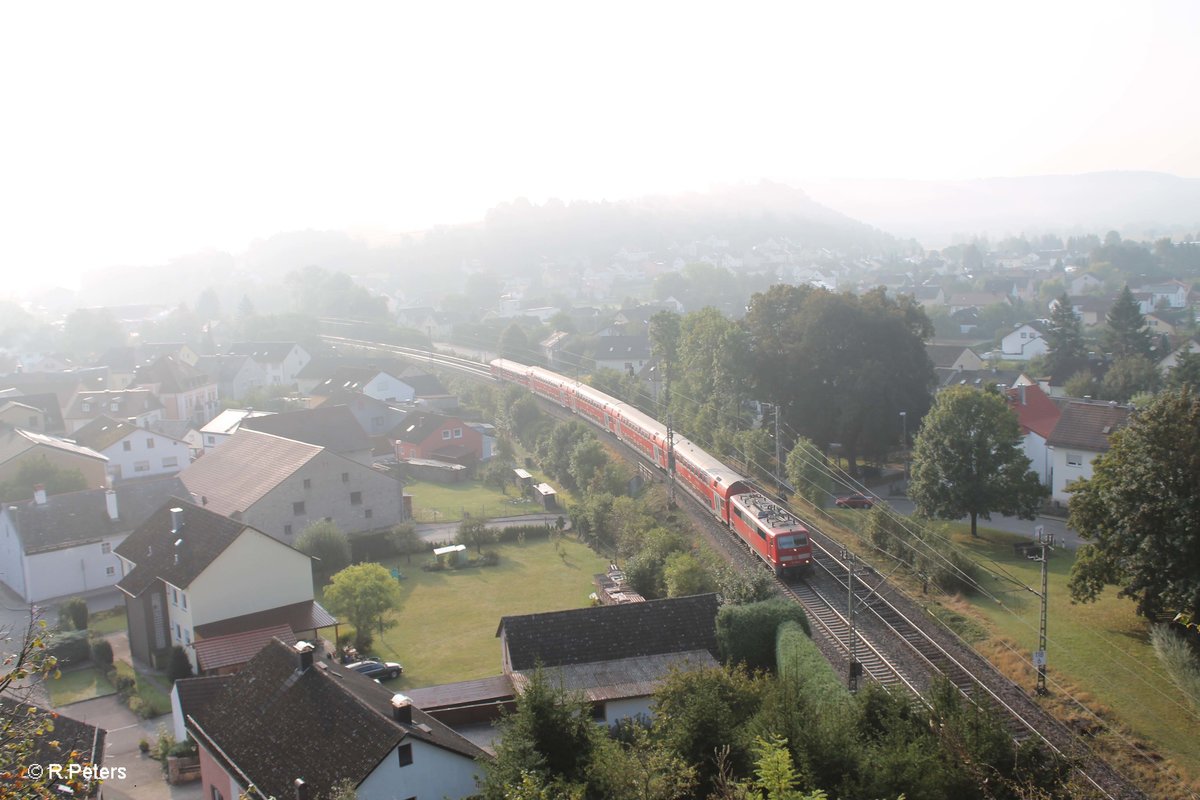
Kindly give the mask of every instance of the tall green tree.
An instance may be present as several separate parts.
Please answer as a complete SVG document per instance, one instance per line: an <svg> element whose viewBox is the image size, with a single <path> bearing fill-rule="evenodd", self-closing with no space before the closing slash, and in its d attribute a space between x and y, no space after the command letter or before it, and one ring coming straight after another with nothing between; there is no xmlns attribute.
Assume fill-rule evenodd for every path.
<svg viewBox="0 0 1200 800"><path fill-rule="evenodd" d="M520 325L514 322L508 325L501 334L499 345L500 354L504 358L528 363L531 359L531 352L530 343L527 335Z"/></svg>
<svg viewBox="0 0 1200 800"><path fill-rule="evenodd" d="M482 546L496 542L497 532L489 527L486 519L476 518L471 518L460 523L456 536L456 542L469 548L474 547L478 553L482 553Z"/></svg>
<svg viewBox="0 0 1200 800"><path fill-rule="evenodd" d="M1151 351L1151 337L1144 317L1130 289L1126 284L1106 316L1105 342L1108 350L1116 357L1129 356L1149 356Z"/></svg>
<svg viewBox="0 0 1200 800"><path fill-rule="evenodd" d="M500 736L495 759L484 763L485 772L480 795L487 800L509 800L511 788L527 783L524 776L529 775L542 785L560 782L560 788L587 786L590 758L603 733L592 721L590 704L553 685L548 677L539 668L531 676L518 698L515 711L503 715L499 723Z"/></svg>
<svg viewBox="0 0 1200 800"><path fill-rule="evenodd" d="M1046 356L1046 371L1053 376L1075 368L1086 356L1086 348L1082 335L1081 320L1072 308L1068 295L1064 293L1055 300L1050 320L1045 336L1049 350Z"/></svg>
<svg viewBox="0 0 1200 800"><path fill-rule="evenodd" d="M333 575L324 595L326 603L332 612L347 619L355 628L359 636L369 635L370 630L377 629L382 633L387 621L387 612L398 606L400 597L397 582L385 567L377 563L363 563L350 566Z"/></svg>
<svg viewBox="0 0 1200 800"><path fill-rule="evenodd" d="M1121 595L1136 599L1139 612L1151 618L1162 611L1200 612L1200 488L1200 395L1186 388L1163 392L1150 405L1130 418L1128 426L1111 434L1109 450L1094 459L1092 476L1072 484L1069 524L1090 542L1081 548L1072 569L1070 589L1076 601L1093 601L1107 584L1119 586Z"/></svg>
<svg viewBox="0 0 1200 800"><path fill-rule="evenodd" d="M52 495L85 490L88 484L81 471L75 468L67 469L54 466L44 455L36 458L23 460L18 467L15 475L7 481L0 483L0 501L12 502L32 498L36 484L43 484L48 495Z"/></svg>
<svg viewBox="0 0 1200 800"><path fill-rule="evenodd" d="M814 505L821 506L825 501L830 491L829 465L826 456L820 452L812 441L804 437L799 437L786 458L786 477L797 493Z"/></svg>
<svg viewBox="0 0 1200 800"><path fill-rule="evenodd" d="M743 324L750 338L751 387L758 399L779 403L786 430L794 430L823 447L838 441L853 467L860 455L880 457L895 443L900 433L899 411L905 411L909 419L919 419L928 410L935 375L923 343L934 333L926 313L911 297L889 299L881 287L861 296L833 293L808 286L777 286L753 296Z"/></svg>
<svg viewBox="0 0 1200 800"><path fill-rule="evenodd" d="M1189 387L1194 392L1200 393L1200 353L1196 352L1184 351L1177 356L1175 366L1170 369L1166 377L1166 387L1175 389Z"/></svg>
<svg viewBox="0 0 1200 800"><path fill-rule="evenodd" d="M1022 452L1017 417L1001 395L961 386L949 388L938 395L915 440L909 493L920 513L936 518L956 519L969 514L972 536L977 536L977 518L989 519L992 511L1034 520L1039 504L1049 493L1030 466L1031 462Z"/></svg>
<svg viewBox="0 0 1200 800"><path fill-rule="evenodd" d="M1155 362L1144 356L1133 356L1115 357L1101 381L1102 399L1126 403L1136 394L1156 391L1161 382L1162 377Z"/></svg>

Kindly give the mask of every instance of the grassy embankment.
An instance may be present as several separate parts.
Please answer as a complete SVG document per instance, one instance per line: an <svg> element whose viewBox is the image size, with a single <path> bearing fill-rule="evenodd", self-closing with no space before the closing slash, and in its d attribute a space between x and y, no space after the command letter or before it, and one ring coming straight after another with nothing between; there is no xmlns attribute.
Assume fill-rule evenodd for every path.
<svg viewBox="0 0 1200 800"><path fill-rule="evenodd" d="M1044 701L1061 720L1104 739L1102 744L1125 753L1120 769L1137 772L1155 783L1161 797L1191 797L1200 790L1200 738L1185 733L1200 724L1200 717L1164 672L1149 641L1149 623L1135 613L1133 601L1117 597L1116 589L1109 589L1093 604L1072 604L1067 586L1075 551L1059 548L1050 559L1048 579L1048 679L1052 694ZM1040 588L1040 564L1015 554L1012 545L1022 536L981 527L979 539L971 539L966 523L952 523L947 526L953 541L987 570L980 582L984 591L965 597L942 598L930 611L953 627L1019 685L1032 689L1036 680L1030 654L1038 648L1039 598L1025 587ZM854 528L864 520L862 512L834 512L837 523ZM1161 759L1165 757L1179 770L1178 776Z"/></svg>

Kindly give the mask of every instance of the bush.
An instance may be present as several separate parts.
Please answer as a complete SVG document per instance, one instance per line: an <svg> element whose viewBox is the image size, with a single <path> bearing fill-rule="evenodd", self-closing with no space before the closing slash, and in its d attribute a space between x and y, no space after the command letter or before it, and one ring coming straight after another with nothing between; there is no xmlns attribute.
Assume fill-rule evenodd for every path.
<svg viewBox="0 0 1200 800"><path fill-rule="evenodd" d="M59 627L63 630L86 630L88 626L89 613L86 601L80 597L72 597L62 603L58 610Z"/></svg>
<svg viewBox="0 0 1200 800"><path fill-rule="evenodd" d="M354 647L361 655L370 652L373 642L373 634L368 631L355 631Z"/></svg>
<svg viewBox="0 0 1200 800"><path fill-rule="evenodd" d="M809 635L810 629L806 615L798 604L778 598L739 606L729 605L723 606L719 611L716 625L718 645L724 662L728 664L744 663L750 669L775 669L776 634L781 623L791 620L795 622Z"/></svg>
<svg viewBox="0 0 1200 800"><path fill-rule="evenodd" d="M46 650L46 655L56 657L59 668L85 662L91 657L91 648L89 638L86 630L72 630L52 634Z"/></svg>
<svg viewBox="0 0 1200 800"><path fill-rule="evenodd" d="M480 560L481 566L496 566L499 562L500 558L498 553L494 550L490 550L485 552Z"/></svg>
<svg viewBox="0 0 1200 800"><path fill-rule="evenodd" d="M779 679L793 684L802 695L815 699L817 703L824 704L828 703L847 704L851 701L851 696L843 681L800 625L792 621L787 621L779 625L776 641L776 662Z"/></svg>
<svg viewBox="0 0 1200 800"><path fill-rule="evenodd" d="M1200 711L1200 659L1186 640L1164 625L1156 625L1151 628L1151 641L1156 654L1170 678L1196 708Z"/></svg>
<svg viewBox="0 0 1200 800"><path fill-rule="evenodd" d="M193 672L191 664L183 647L178 645L172 647L167 672L168 678L173 682L185 678L193 677Z"/></svg>
<svg viewBox="0 0 1200 800"><path fill-rule="evenodd" d="M99 638L91 642L91 657L94 664L99 668L106 671L113 665L113 652L112 647L107 639Z"/></svg>
<svg viewBox="0 0 1200 800"><path fill-rule="evenodd" d="M315 559L314 568L318 574L327 577L349 566L351 554L347 537L333 523L322 520L309 525L300 535L296 541L296 549Z"/></svg>

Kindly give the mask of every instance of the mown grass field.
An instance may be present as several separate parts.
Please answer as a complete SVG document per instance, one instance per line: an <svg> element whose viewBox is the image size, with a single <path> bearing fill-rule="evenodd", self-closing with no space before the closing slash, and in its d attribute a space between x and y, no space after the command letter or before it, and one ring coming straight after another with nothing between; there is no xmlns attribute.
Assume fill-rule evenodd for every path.
<svg viewBox="0 0 1200 800"><path fill-rule="evenodd" d="M109 634L128 630L125 606L121 606L116 608L91 614L89 621L89 630L100 636L105 636Z"/></svg>
<svg viewBox="0 0 1200 800"><path fill-rule="evenodd" d="M44 682L52 704L56 707L116 693L116 689L99 670L90 665L62 673L58 679L48 679Z"/></svg>
<svg viewBox="0 0 1200 800"><path fill-rule="evenodd" d="M471 481L454 484L440 484L431 482L419 481L405 484L405 492L412 495L414 520L419 523L458 521L464 519L464 512L473 517L493 518L535 513L542 510L540 504L521 498L513 485L506 495L477 481Z"/></svg>
<svg viewBox="0 0 1200 800"><path fill-rule="evenodd" d="M400 607L391 615L396 624L375 640L372 654L404 664L404 676L388 684L397 687L417 687L495 675L501 672L500 644L495 635L501 616L589 606L589 594L593 591L592 576L607 569L607 560L568 536L555 541L543 539L491 546L501 557L498 566L426 573L419 566L428 556L414 556L410 566L402 556L382 562L387 568L398 567L402 573Z"/></svg>

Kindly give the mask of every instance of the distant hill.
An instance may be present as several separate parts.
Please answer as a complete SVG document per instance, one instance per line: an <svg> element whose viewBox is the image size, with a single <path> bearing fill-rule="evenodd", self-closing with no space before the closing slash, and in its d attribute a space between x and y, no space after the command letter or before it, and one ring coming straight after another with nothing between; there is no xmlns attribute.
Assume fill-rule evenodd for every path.
<svg viewBox="0 0 1200 800"><path fill-rule="evenodd" d="M1200 180L1153 172L1101 172L1076 175L1040 176L953 181L875 180L805 181L804 188L816 201L903 238L913 237L931 249L952 243L956 236L987 233L992 239L1022 232L1097 233L1118 229L1125 237L1144 238L1188 232L1200 233Z"/></svg>

